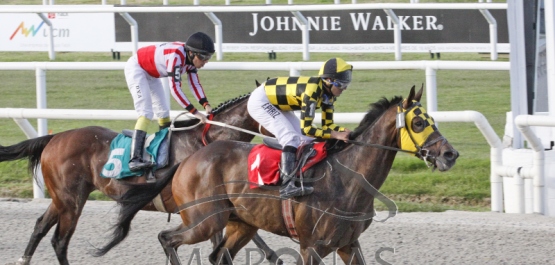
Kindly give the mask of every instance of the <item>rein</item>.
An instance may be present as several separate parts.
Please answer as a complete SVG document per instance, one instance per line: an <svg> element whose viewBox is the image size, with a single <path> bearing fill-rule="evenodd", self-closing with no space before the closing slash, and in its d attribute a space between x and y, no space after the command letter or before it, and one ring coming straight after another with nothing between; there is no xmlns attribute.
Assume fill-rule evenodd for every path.
<svg viewBox="0 0 555 265"><path fill-rule="evenodd" d="M211 123L207 123L204 128L203 130L202 137L202 141L204 145L204 146L208 145L207 141L206 140L206 135L208 131L211 126ZM208 121L212 121L214 114L210 113L207 118Z"/></svg>
<svg viewBox="0 0 555 265"><path fill-rule="evenodd" d="M358 141L350 140L348 140L345 142L361 146L373 147L377 148L386 149L384 150L398 151L412 154L419 155L419 152L407 150L404 149L387 146L376 144L366 143Z"/></svg>
<svg viewBox="0 0 555 265"><path fill-rule="evenodd" d="M241 128L231 125L224 123L211 120L212 119L214 115L210 114L207 118L206 124L203 130L202 137L202 141L204 145L208 145L205 139L205 137L210 127L210 125L216 125L222 127L233 129L239 131L253 135L265 138L274 138L269 136L268 136ZM179 114L173 119L169 129L171 130L169 131L184 131L193 129L201 125L202 123L198 123L192 126L176 128L173 123L177 120L177 118L183 115L187 115L189 113L187 112L183 112Z"/></svg>

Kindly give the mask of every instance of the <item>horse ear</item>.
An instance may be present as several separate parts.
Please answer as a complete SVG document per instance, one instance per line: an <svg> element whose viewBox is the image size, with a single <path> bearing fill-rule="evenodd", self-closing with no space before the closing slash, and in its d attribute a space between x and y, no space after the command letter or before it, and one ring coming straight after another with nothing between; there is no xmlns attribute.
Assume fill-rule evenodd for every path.
<svg viewBox="0 0 555 265"><path fill-rule="evenodd" d="M409 95L403 103L403 107L404 109L408 109L410 105L411 105L415 95L415 87L414 84L410 91Z"/></svg>
<svg viewBox="0 0 555 265"><path fill-rule="evenodd" d="M255 79L256 88L257 87L259 87L261 85L258 81L258 80Z"/></svg>
<svg viewBox="0 0 555 265"><path fill-rule="evenodd" d="M420 102L423 92L423 85L425 84L422 84L421 88L416 94L414 100L418 101L419 102ZM414 85L413 88L414 90Z"/></svg>

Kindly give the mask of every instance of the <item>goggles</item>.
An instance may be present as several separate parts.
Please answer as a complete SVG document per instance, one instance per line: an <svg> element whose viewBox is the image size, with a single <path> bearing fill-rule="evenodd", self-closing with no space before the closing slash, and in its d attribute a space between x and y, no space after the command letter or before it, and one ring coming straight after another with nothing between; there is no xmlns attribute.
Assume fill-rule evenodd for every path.
<svg viewBox="0 0 555 265"><path fill-rule="evenodd" d="M204 61L208 61L210 58L211 60L212 54L207 54L194 52L196 53L194 53L200 60Z"/></svg>
<svg viewBox="0 0 555 265"><path fill-rule="evenodd" d="M330 81L330 85L331 84L335 86L341 90L345 90L350 84L350 82L341 80L332 80L334 81Z"/></svg>

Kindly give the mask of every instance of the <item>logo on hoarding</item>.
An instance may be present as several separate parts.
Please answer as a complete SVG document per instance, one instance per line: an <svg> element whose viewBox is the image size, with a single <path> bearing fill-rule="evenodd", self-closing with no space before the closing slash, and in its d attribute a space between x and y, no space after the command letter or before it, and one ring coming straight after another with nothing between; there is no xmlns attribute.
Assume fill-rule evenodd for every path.
<svg viewBox="0 0 555 265"><path fill-rule="evenodd" d="M16 35L19 32L27 38L30 34L32 38L33 37L37 34L42 27L44 23L44 21L43 20L35 29L35 25L33 25L29 28L25 27L25 22L21 22L20 24L13 33L10 38L11 41ZM52 32L53 37L63 37L67 38L70 37L70 29L65 28L58 29L53 27ZM43 32L43 37L48 37L49 35L49 31L45 30Z"/></svg>
<svg viewBox="0 0 555 265"><path fill-rule="evenodd" d="M248 34L255 37L259 29L266 31L295 31L299 30L303 27L296 17L292 16L263 16L259 18L258 13L252 13L253 31ZM370 12L365 13L349 13L352 27L356 31L366 31L371 30L373 31L394 30L394 25L390 17L372 16ZM402 30L443 30L443 25L437 23L437 16L398 16L401 31ZM306 16L308 29L311 31L338 31L342 30L340 16L314 16L316 17Z"/></svg>
<svg viewBox="0 0 555 265"><path fill-rule="evenodd" d="M36 29L35 30L35 25L33 25L29 28L26 28L23 21L20 24L13 33L10 38L11 41L20 30L21 30L21 34L22 34L26 37L28 37L29 34L33 34L30 36L34 37L38 32L43 25L44 23L44 21L40 23Z"/></svg>

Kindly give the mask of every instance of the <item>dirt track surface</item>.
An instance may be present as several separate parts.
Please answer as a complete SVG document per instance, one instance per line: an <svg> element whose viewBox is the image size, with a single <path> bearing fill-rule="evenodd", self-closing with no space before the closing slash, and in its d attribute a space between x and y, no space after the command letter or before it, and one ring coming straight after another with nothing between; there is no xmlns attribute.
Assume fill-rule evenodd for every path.
<svg viewBox="0 0 555 265"><path fill-rule="evenodd" d="M535 215L484 213L450 211L443 213L401 213L383 223L373 223L360 239L364 256L368 264L555 264L555 218ZM128 264L165 264L166 259L157 239L158 231L179 225L179 216L173 215L170 223L166 222L167 214L151 212L140 212L135 219L129 237L120 245L103 257L94 257L89 253L105 241L109 227L114 222L117 209L114 202L89 201L86 205L69 248L69 259L71 264L95 265ZM21 202L0 200L0 264L14 264L23 253L37 218L45 211L51 201L44 199ZM50 232L41 242L32 260L31 264L58 264L50 241L54 228ZM183 246L178 250L183 264L197 264L196 256L192 255L194 247L201 251L201 264L208 264L207 255L212 251L208 242L191 246ZM289 239L262 232L262 236L274 250L290 247L296 250L298 246ZM236 258L235 264L247 264L247 251L243 248ZM260 257L256 251L251 250L251 264L256 264ZM332 255L324 259L325 264L334 264ZM284 256L285 263L292 264L292 258ZM254 244L250 243L246 248L255 248ZM343 264L338 257L336 264ZM382 217L386 213L379 213Z"/></svg>

